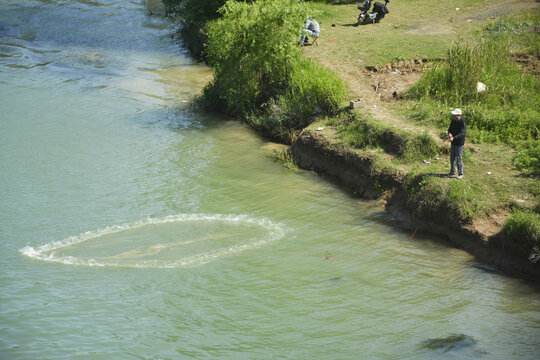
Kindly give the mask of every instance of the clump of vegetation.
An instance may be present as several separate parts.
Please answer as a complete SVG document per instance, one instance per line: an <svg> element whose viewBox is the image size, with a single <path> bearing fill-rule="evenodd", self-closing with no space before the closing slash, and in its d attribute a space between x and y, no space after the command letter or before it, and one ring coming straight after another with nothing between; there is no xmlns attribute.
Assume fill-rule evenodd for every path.
<svg viewBox="0 0 540 360"><path fill-rule="evenodd" d="M530 174L536 175L540 175L540 141L533 140L521 142L517 144L518 153L513 157L513 164L517 169Z"/></svg>
<svg viewBox="0 0 540 360"><path fill-rule="evenodd" d="M529 210L515 210L505 224L505 231L508 239L504 245L510 249L529 256L529 260L535 262L540 259L540 216L539 214Z"/></svg>
<svg viewBox="0 0 540 360"><path fill-rule="evenodd" d="M345 88L343 82L332 72L301 56L298 44L302 26L308 14L308 9L304 4L294 0L261 0L251 3L240 2L229 0L219 11L222 16L207 25L208 33L207 54L210 65L214 68L214 80L203 90L202 105L208 108L220 110L244 119L264 136L275 140L286 141L288 132L307 126L313 119L315 115L332 113L338 109L340 102L345 98Z"/></svg>
<svg viewBox="0 0 540 360"><path fill-rule="evenodd" d="M478 201L478 192L468 184L461 181L453 181L449 182L442 178L433 176L434 168L421 169L415 166L407 175L406 180L406 188L410 198L409 205L415 208L419 215L430 218L444 217L458 219L463 223L467 223L481 215L481 211L484 211Z"/></svg>
<svg viewBox="0 0 540 360"><path fill-rule="evenodd" d="M539 55L540 49L540 39L538 36L540 20L540 13L537 11L533 13L522 14L515 16L509 16L488 22L481 31L482 35L486 35L493 38L511 39L511 43L513 48L520 52Z"/></svg>
<svg viewBox="0 0 540 360"><path fill-rule="evenodd" d="M298 170L298 166L294 160L292 154L292 152L288 149L284 149L280 150L275 150L270 154L267 156L275 161L280 163L284 166L287 171L296 171Z"/></svg>
<svg viewBox="0 0 540 360"><path fill-rule="evenodd" d="M390 126L386 126L378 122L366 119L361 119L358 113L349 113L337 125L340 135L344 142L357 148L380 148L404 161L416 161L429 158L441 152L441 150L432 137L425 133L416 133L408 131L404 131Z"/></svg>
<svg viewBox="0 0 540 360"><path fill-rule="evenodd" d="M169 16L175 18L179 25L179 33L185 45L192 55L199 59L204 59L204 46L207 40L206 22L220 17L218 10L225 4L226 0L163 0Z"/></svg>

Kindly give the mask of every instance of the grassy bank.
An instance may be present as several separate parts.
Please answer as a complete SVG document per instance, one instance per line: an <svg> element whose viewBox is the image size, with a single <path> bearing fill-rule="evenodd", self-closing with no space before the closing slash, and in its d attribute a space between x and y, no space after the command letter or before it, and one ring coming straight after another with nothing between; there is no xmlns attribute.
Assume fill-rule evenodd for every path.
<svg viewBox="0 0 540 360"><path fill-rule="evenodd" d="M407 173L410 198L425 202L426 209L447 201L458 219L465 224L490 221L497 232L505 235L505 250L538 259L539 196L540 190L538 179L540 160L538 133L540 126L540 84L533 68L515 60L524 58L539 59L539 10L532 3L506 7L507 11L503 13L496 1L454 2L450 5L431 0L429 4L439 10L430 9L420 1L414 2L389 3L390 14L377 26L356 28L349 25L351 9L350 5L341 5L342 10L322 12L330 15L323 21L328 24L341 24L340 28L329 27L327 48L311 50L307 55L334 69L342 69L343 78L357 85L358 91L350 95L368 98L374 90L365 84L370 80L360 68L419 57L438 59L429 70L425 69L419 81L401 96L402 100L389 103L375 103L390 110L390 117L372 109L364 109L361 117L375 120L368 121L332 120L322 121L321 125L334 127L339 142L352 146L358 152L376 154L386 166ZM409 142L411 148L421 148L401 129L410 127L418 134L425 130L436 137L449 127L449 109L460 106L464 111L468 126L467 146L464 156L466 180L462 182L440 176L448 171L447 147L441 147L435 155L420 151L405 157L397 155L379 140L382 127L385 139L401 137ZM352 44L361 44L353 37L363 35L372 40L356 50ZM485 83L487 91L477 92L477 82ZM406 8L409 4L414 11L413 17ZM446 7L444 14L435 12ZM357 58L350 54L359 50ZM373 41L385 36L385 41Z"/></svg>
<svg viewBox="0 0 540 360"><path fill-rule="evenodd" d="M538 259L540 218L539 186L540 148L539 142L540 96L538 75L540 10L534 1L458 0L451 3L441 0L402 0L388 3L390 13L378 24L355 26L358 11L355 3L344 1L339 4L325 1L261 0L250 2L203 0L195 3L211 12L197 12L187 25L195 22L203 43L204 56L214 69L214 79L205 89L199 103L206 108L226 112L243 120L267 138L289 143L298 131L308 126L327 129L321 133L361 156L370 156L385 173L405 174L409 199L425 210L444 204L461 225L489 224L489 235L496 235L501 247L521 256ZM464 181L440 176L448 171L448 144L442 135L450 122L449 109L461 107L468 125ZM321 25L320 46L298 47L297 40L306 15L316 16ZM381 89L391 83L400 95L382 102ZM348 100L362 97L366 103L360 110L348 111ZM404 65L413 59L421 59L415 73ZM194 0L175 0L186 10ZM486 91L477 91L478 82L485 84ZM377 192L393 191L380 184Z"/></svg>

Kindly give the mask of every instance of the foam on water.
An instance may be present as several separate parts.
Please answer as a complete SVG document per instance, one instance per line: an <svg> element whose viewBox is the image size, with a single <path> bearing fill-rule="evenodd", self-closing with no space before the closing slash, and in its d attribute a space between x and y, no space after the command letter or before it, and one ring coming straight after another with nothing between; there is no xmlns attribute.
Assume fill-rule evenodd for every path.
<svg viewBox="0 0 540 360"><path fill-rule="evenodd" d="M175 268L201 265L217 259L221 257L240 253L247 250L256 248L273 241L281 239L285 234L284 226L273 222L269 219L252 217L244 215L208 214L179 214L160 218L149 218L130 223L111 226L93 231L89 231L76 236L69 237L60 241L51 242L38 247L27 246L18 250L25 256L42 261L63 263L67 265L106 266L148 268ZM205 237L174 243L163 243L146 246L144 252L135 248L113 256L89 258L78 256L58 254L63 250L85 243L90 245L103 237L142 228L151 225L160 225L182 223L196 224L202 227L212 224L231 227L240 226L249 226L258 228L264 231L264 235L258 235L246 241L239 239L232 244L220 246L219 242L209 249L202 250L198 253L179 257L174 259L132 260L151 255L189 244L213 238L211 234Z"/></svg>

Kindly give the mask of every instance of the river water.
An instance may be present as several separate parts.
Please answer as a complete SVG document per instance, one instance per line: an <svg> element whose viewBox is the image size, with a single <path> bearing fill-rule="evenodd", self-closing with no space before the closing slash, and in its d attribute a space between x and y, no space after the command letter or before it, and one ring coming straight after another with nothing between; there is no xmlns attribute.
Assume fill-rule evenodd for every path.
<svg viewBox="0 0 540 360"><path fill-rule="evenodd" d="M352 197L329 182L309 172L289 172L268 157L273 147L237 122L215 115L197 115L190 107L190 100L208 80L211 71L192 61L171 36L173 29L159 14L162 10L159 1L80 0L14 1L0 0L0 263L0 359L176 359L180 358L313 359L382 358L386 359L475 358L502 359L537 358L540 348L540 300L538 286L508 277L478 262L462 251L443 246L433 239L399 231L377 207Z"/></svg>

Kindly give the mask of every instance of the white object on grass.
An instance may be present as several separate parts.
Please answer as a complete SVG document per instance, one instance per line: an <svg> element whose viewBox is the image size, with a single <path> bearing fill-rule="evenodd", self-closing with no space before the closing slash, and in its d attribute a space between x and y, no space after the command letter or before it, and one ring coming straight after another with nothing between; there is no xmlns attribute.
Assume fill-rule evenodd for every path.
<svg viewBox="0 0 540 360"><path fill-rule="evenodd" d="M486 90L486 86L485 84L481 82L477 82L476 88L479 93L484 91Z"/></svg>

